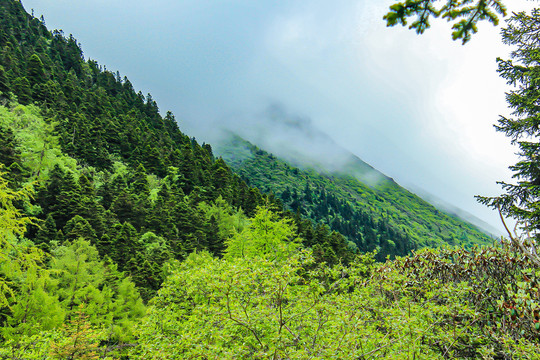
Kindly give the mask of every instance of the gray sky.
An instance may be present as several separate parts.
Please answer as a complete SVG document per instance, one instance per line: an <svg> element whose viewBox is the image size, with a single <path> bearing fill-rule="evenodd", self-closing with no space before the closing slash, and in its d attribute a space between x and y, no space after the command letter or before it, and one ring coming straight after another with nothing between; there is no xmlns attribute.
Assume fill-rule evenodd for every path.
<svg viewBox="0 0 540 360"><path fill-rule="evenodd" d="M172 110L183 130L202 141L212 142L216 125L230 123L243 128L265 120L260 115L272 104L279 103L290 114L309 119L312 125L327 133L340 145L405 186L422 190L463 209L500 228L496 214L475 202L474 195L497 195L499 191L496 181L510 178L507 167L515 162L514 151L505 137L491 127L500 114L507 114L504 93L506 86L496 73L496 56L505 57L509 50L499 42L499 29L487 24L480 25L480 31L466 47L450 39L450 24L439 21L423 37L403 28L386 28L382 18L392 0L362 1L340 0L328 1L182 0L23 0L23 5L37 16L43 14L49 29L63 29L66 34L72 33L82 44L85 56L130 79L137 90L151 93L163 112ZM530 8L532 3L516 0L510 4L513 11Z"/></svg>

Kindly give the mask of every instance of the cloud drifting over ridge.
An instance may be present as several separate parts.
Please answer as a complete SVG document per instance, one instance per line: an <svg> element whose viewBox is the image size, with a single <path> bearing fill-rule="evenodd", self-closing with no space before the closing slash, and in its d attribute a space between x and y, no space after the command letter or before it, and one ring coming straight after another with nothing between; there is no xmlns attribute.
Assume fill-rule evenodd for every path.
<svg viewBox="0 0 540 360"><path fill-rule="evenodd" d="M392 0L383 2L342 0L334 1L249 1L171 0L141 1L23 0L24 6L38 15L43 14L49 28L62 28L81 42L86 55L129 77L137 88L151 93L163 110L173 110L182 129L203 141L212 142L216 127L241 126L263 120L256 116L275 103L281 103L291 113L311 120L313 126L325 132L339 144L403 185L421 188L498 226L496 215L476 203L473 196L477 194L494 195L500 192L494 181L510 177L506 167L514 162L513 151L504 136L496 134L492 126L499 114L507 112L504 97L505 84L496 74L495 58L509 52L499 42L498 30L490 25L480 26L480 31L466 47L450 40L450 24L439 21L421 37L403 28L386 29L382 17ZM522 0L512 4L517 9L532 6Z"/></svg>

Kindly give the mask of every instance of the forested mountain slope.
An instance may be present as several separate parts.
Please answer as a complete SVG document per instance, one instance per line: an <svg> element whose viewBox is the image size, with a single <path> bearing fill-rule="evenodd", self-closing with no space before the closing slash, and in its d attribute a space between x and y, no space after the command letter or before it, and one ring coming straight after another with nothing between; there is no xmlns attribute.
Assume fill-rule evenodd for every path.
<svg viewBox="0 0 540 360"><path fill-rule="evenodd" d="M1 0L0 5L0 132L1 138L0 161L13 188L31 185L34 189L33 201L23 210L37 219L34 226L28 226L26 237L47 252L53 252L56 246L82 237L95 246L101 256L108 258L121 270L130 275L146 300L156 291L164 278L163 265L171 259L182 259L192 251L205 249L220 257L231 228L241 232L243 221L254 215L258 206L265 205L286 216L272 196L262 195L257 189L248 187L221 159L215 159L209 144L201 145L180 131L173 115L169 111L163 118L153 97L135 91L127 78L111 72L91 60L85 60L80 46L73 36L65 37L61 31L48 32L44 21L27 14L19 1ZM296 218L296 230L308 244L320 243L319 259L334 262L348 258L350 252L343 237L324 228L314 230L310 222ZM238 221L234 224L224 224L232 218Z"/></svg>
<svg viewBox="0 0 540 360"><path fill-rule="evenodd" d="M388 255L405 255L412 249L423 247L436 247L444 244L457 245L489 244L492 239L469 223L440 211L371 167L353 155L337 169L333 171L325 170L320 165L316 169L307 167L300 169L281 159L258 148L236 135L231 135L228 139L217 146L215 151L225 159L242 178L265 193L275 193L288 208L319 223L327 224L331 229L339 232L356 244L361 251L370 251L379 248L379 259L384 259Z"/></svg>

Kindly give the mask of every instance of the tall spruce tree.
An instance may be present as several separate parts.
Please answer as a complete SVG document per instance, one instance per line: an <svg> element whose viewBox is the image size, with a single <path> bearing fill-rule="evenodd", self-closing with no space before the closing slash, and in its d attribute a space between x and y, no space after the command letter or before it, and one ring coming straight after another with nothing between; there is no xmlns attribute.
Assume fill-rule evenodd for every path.
<svg viewBox="0 0 540 360"><path fill-rule="evenodd" d="M513 112L511 117L501 116L496 126L497 130L506 134L514 145L519 147L520 160L510 168L514 173L515 183L500 182L506 193L497 197L479 197L480 202L492 207L497 208L504 214L515 219L525 232L530 234L536 241L540 240L540 182L540 69L540 42L538 35L540 28L540 9L534 9L530 15L522 12L513 15L508 21L508 26L502 32L503 43L517 47L511 54L511 60L498 59L499 73L510 84L516 87L506 94L507 101Z"/></svg>

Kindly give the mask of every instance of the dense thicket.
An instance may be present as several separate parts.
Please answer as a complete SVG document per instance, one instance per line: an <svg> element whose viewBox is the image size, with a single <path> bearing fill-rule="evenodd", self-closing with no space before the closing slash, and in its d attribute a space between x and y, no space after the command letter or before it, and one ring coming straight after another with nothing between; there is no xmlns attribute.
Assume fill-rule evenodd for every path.
<svg viewBox="0 0 540 360"><path fill-rule="evenodd" d="M136 359L195 358L332 359L538 359L540 321L537 290L538 271L531 270L531 263L512 248L475 248L473 252L462 250L422 250L412 256L376 266L370 256L360 257L348 267L315 267L311 251L300 251L280 261L270 261L266 256L239 257L216 259L206 254L193 254L173 272L155 299L141 328L140 342L131 355Z"/></svg>

